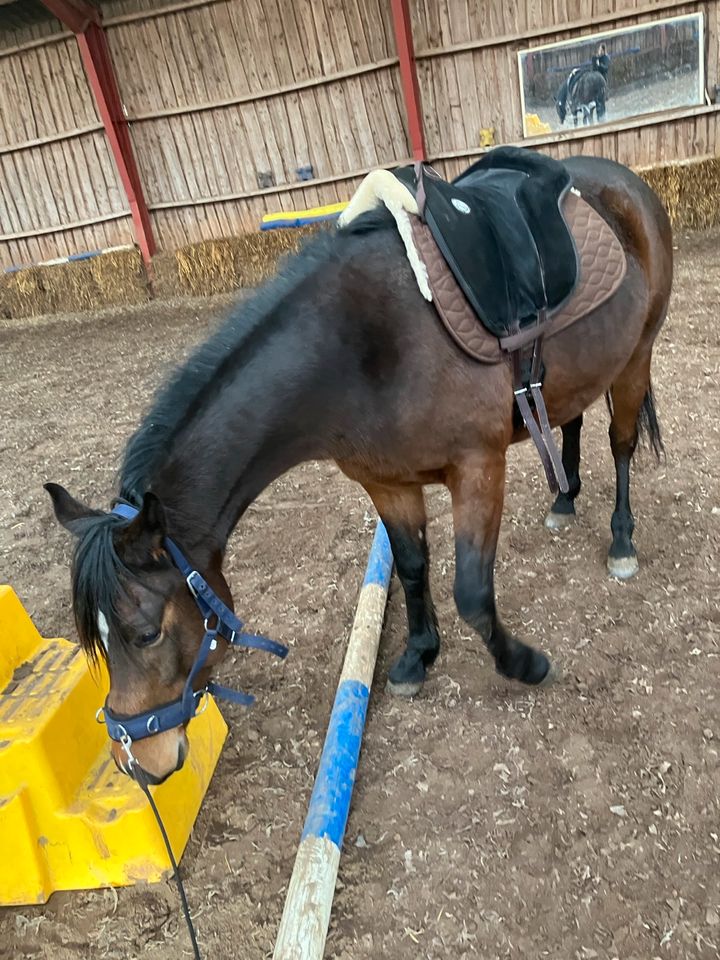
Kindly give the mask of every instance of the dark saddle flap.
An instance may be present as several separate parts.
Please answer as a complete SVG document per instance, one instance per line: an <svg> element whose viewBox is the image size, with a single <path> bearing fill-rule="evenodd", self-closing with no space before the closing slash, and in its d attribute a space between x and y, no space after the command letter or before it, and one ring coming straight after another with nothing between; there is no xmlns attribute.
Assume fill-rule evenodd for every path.
<svg viewBox="0 0 720 960"><path fill-rule="evenodd" d="M562 213L562 202L572 183L567 169L554 159L521 148L503 147L491 151L449 184L430 167L420 164L397 169L394 174L415 194L422 215L465 296L486 328L500 338L536 323L540 312L556 309L573 293L579 274L575 244Z"/></svg>

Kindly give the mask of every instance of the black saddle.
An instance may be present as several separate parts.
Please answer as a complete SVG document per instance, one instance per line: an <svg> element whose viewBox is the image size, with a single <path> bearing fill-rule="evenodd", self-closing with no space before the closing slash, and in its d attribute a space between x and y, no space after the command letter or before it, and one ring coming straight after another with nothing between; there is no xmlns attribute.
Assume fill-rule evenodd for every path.
<svg viewBox="0 0 720 960"><path fill-rule="evenodd" d="M486 328L500 339L519 332L548 311L560 306L572 293L580 276L575 243L559 208L572 180L569 173L561 162L526 149L503 147L493 149L449 184L430 167L418 164L397 169L394 174L416 195L422 216L466 297Z"/></svg>

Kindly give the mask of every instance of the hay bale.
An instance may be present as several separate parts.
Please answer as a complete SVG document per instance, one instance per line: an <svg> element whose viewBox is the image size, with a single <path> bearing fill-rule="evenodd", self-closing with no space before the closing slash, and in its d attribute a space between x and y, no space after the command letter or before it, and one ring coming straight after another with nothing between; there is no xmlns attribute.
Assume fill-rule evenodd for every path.
<svg viewBox="0 0 720 960"><path fill-rule="evenodd" d="M85 260L52 265L31 267L3 277L1 307L4 317L34 316L60 312L72 313L109 306L142 302L148 299L147 282L140 252L133 250L114 252Z"/></svg>
<svg viewBox="0 0 720 960"><path fill-rule="evenodd" d="M43 268L31 267L11 274L6 274L3 279L5 310L9 317L33 316L53 312L58 308L54 299L55 291L45 286Z"/></svg>
<svg viewBox="0 0 720 960"><path fill-rule="evenodd" d="M219 240L217 241L204 241L178 250L175 254L181 289L193 296L199 296L230 291L237 285L235 276L233 240Z"/></svg>
<svg viewBox="0 0 720 960"><path fill-rule="evenodd" d="M183 293L179 275L178 262L174 251L157 253L152 260L152 285L153 295L160 300L171 299Z"/></svg>
<svg viewBox="0 0 720 960"><path fill-rule="evenodd" d="M275 274L281 257L296 252L307 237L317 232L318 227L282 229L198 242L175 251L173 270L166 257L156 257L153 262L156 277L155 290L157 296L168 286L174 295L180 292L193 296L204 296L235 291L240 288L257 286Z"/></svg>
<svg viewBox="0 0 720 960"><path fill-rule="evenodd" d="M90 261L77 261L39 268L43 273L43 283L47 291L51 294L55 307L55 312L77 313L98 305Z"/></svg>
<svg viewBox="0 0 720 960"><path fill-rule="evenodd" d="M98 305L109 306L143 303L149 299L149 291L146 272L140 251L136 249L109 252L89 261L98 299Z"/></svg>
<svg viewBox="0 0 720 960"><path fill-rule="evenodd" d="M691 160L659 167L637 169L639 176L657 193L667 210L674 228L703 230L720 224L720 191L716 188L720 177L720 156L698 160Z"/></svg>

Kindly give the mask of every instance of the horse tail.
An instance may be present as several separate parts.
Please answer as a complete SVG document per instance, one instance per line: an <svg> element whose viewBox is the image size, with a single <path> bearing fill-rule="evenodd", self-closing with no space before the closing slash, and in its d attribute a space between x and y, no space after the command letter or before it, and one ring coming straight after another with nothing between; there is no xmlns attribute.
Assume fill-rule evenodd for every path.
<svg viewBox="0 0 720 960"><path fill-rule="evenodd" d="M665 453L664 444L655 404L655 400L652 382L649 382L638 416L637 425L639 434L644 437L649 444L658 462Z"/></svg>
<svg viewBox="0 0 720 960"><path fill-rule="evenodd" d="M646 440L658 461L665 455L665 448L656 409L652 383L650 381L637 417L637 427L638 435ZM612 419L613 413L613 405L611 396L608 391L605 396L608 411Z"/></svg>

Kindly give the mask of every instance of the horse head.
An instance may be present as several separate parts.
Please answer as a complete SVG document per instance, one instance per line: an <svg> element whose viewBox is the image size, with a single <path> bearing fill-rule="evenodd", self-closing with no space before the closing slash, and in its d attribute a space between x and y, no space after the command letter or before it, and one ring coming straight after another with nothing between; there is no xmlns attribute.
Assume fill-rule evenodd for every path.
<svg viewBox="0 0 720 960"><path fill-rule="evenodd" d="M168 554L165 512L159 498L146 492L140 512L131 520L89 508L56 484L46 484L58 522L76 537L72 574L73 605L80 644L91 662L105 660L111 681L105 709L109 732L114 738L110 752L121 771L137 777L139 772L151 783L160 783L183 765L189 749L186 733L187 720L180 714L172 726L160 723L153 729L153 717L162 715L164 706L181 700L204 637L203 619L180 571ZM217 643L192 679L190 695L208 682L211 668L221 659L228 646ZM232 600L218 562L204 572L205 581L231 606ZM108 717L112 718L114 729L137 729L137 718L142 717L148 729L130 739L132 752L113 734Z"/></svg>

